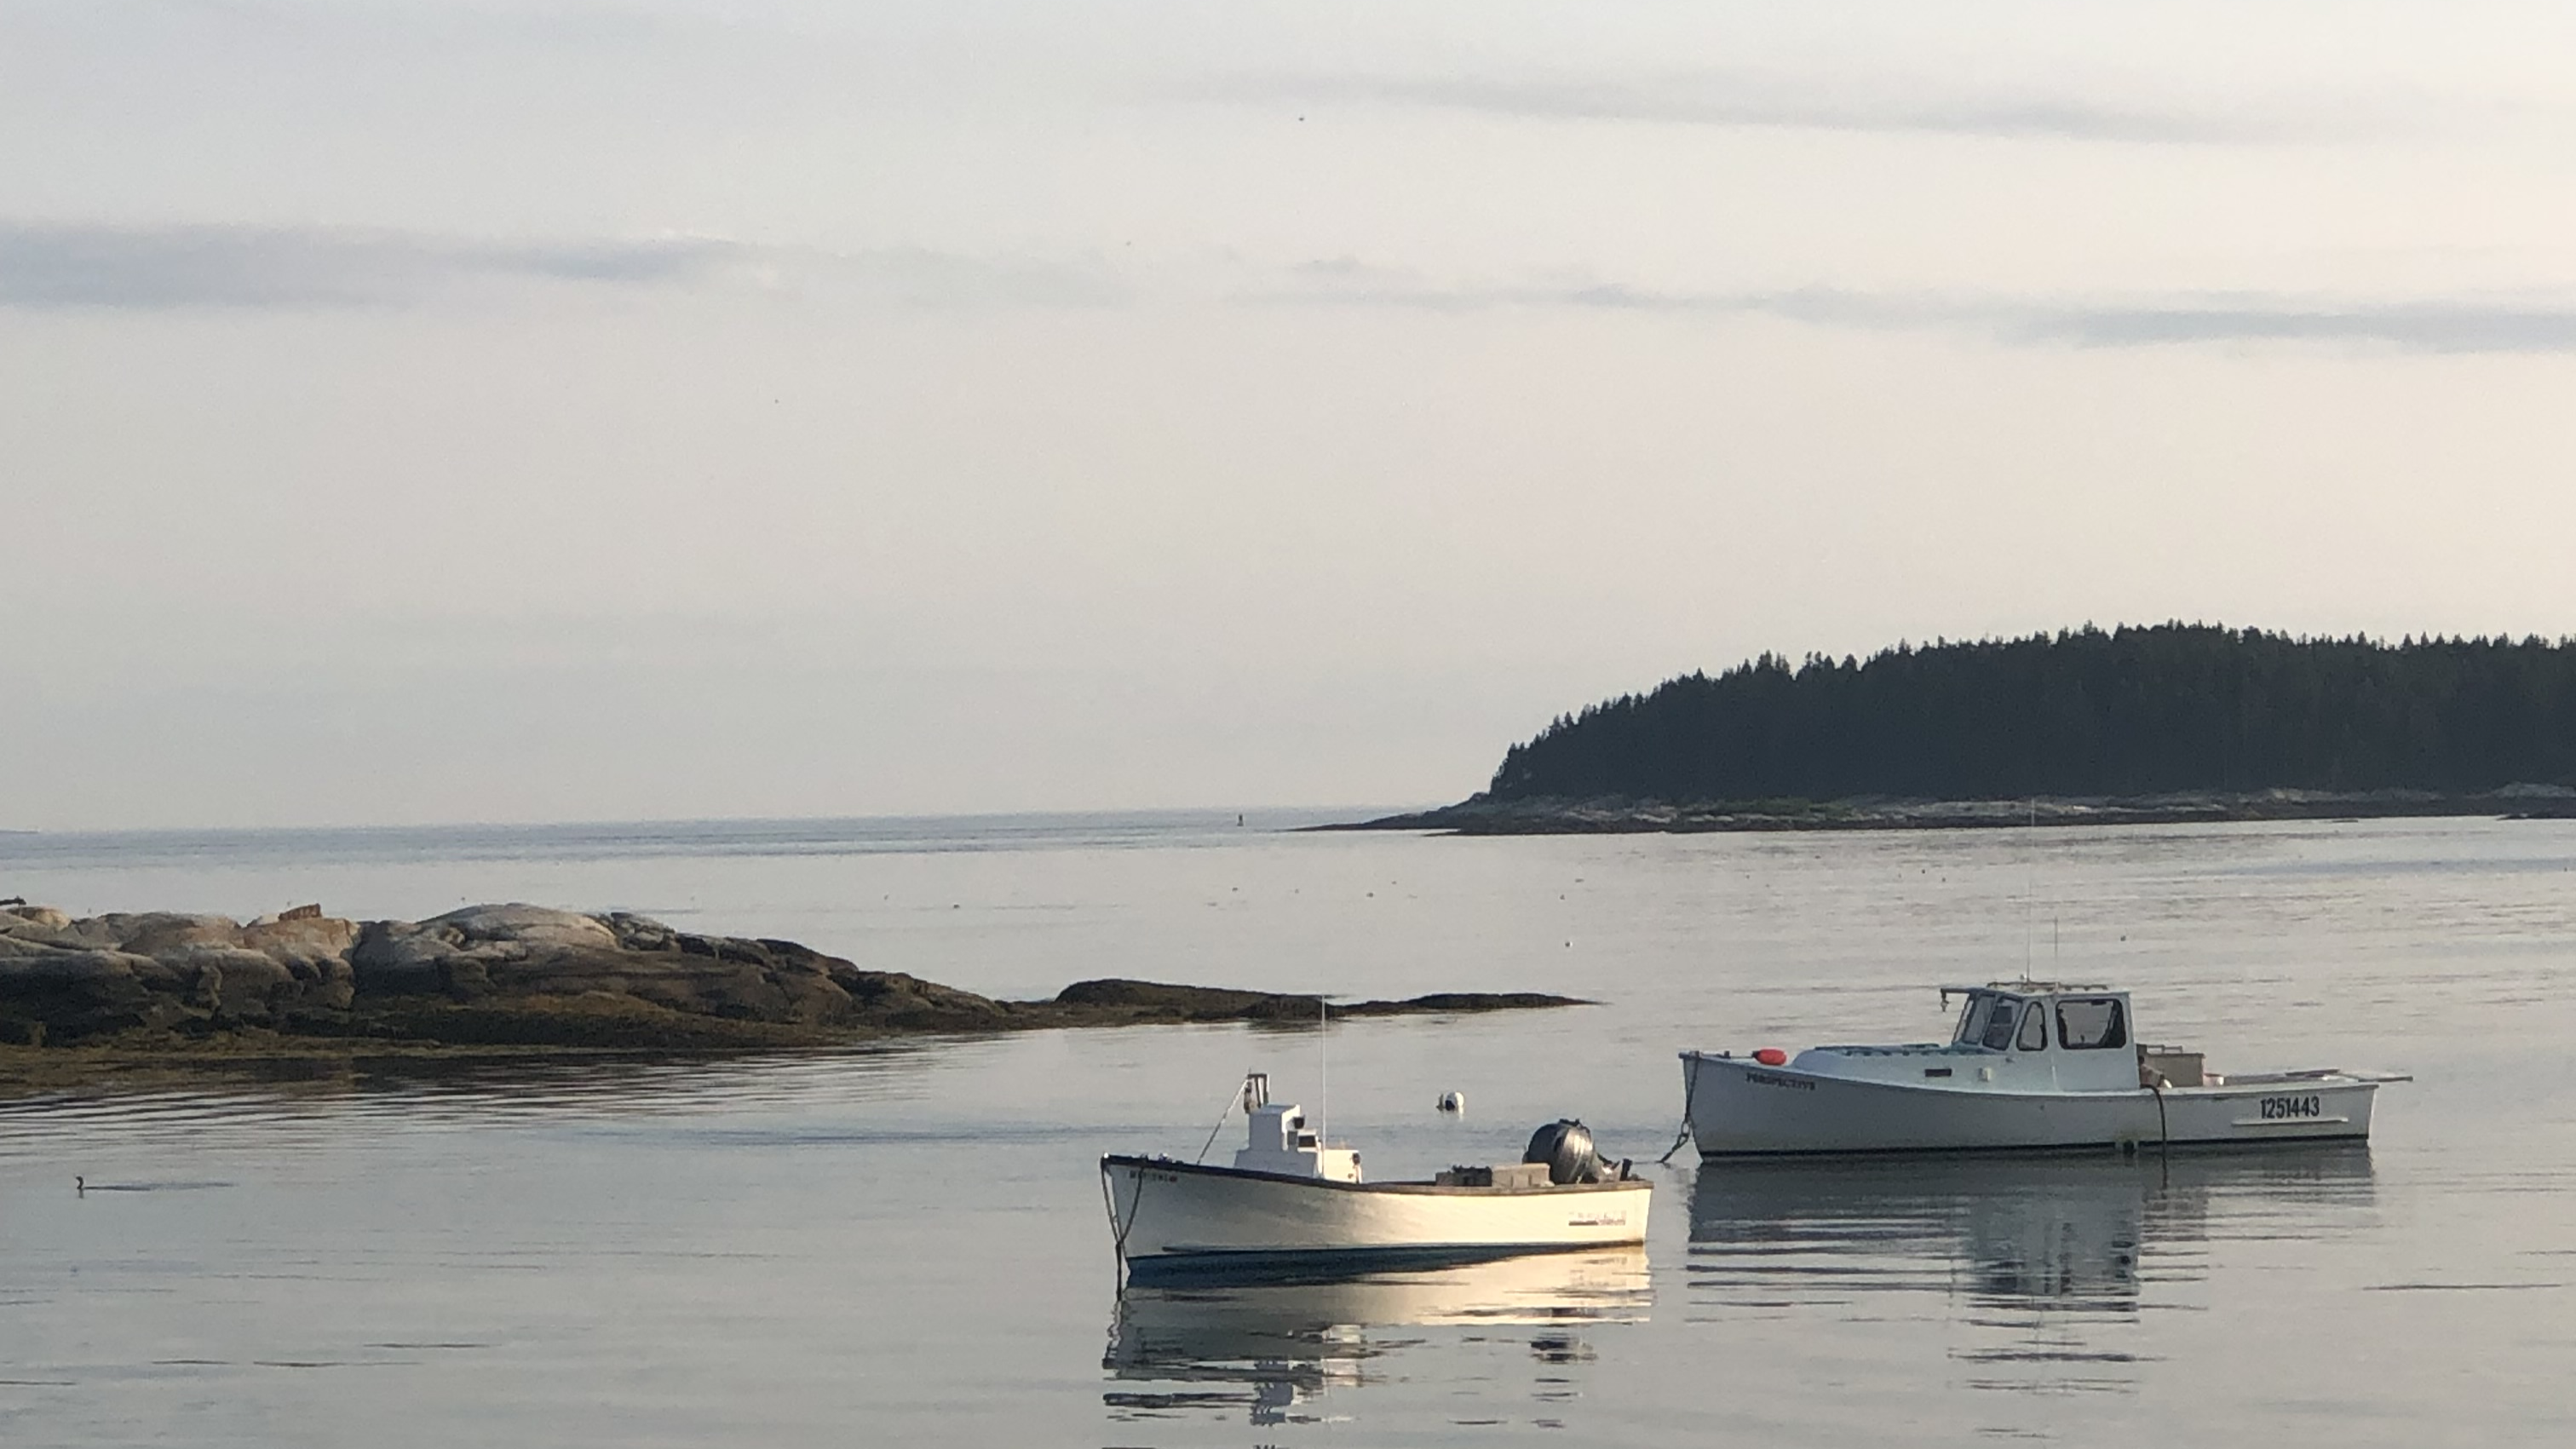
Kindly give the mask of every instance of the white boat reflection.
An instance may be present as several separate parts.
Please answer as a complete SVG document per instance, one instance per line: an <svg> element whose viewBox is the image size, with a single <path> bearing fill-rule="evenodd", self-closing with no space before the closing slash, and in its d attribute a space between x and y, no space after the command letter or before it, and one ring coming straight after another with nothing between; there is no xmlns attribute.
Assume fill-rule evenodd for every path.
<svg viewBox="0 0 2576 1449"><path fill-rule="evenodd" d="M1701 1170L1692 1196L1692 1271L1695 1283L1758 1288L1767 1298L1821 1291L1840 1297L1867 1289L1932 1289L1991 1304L2134 1312L2145 1277L2197 1275L2216 1206L2240 1233L2298 1232L2305 1208L2367 1201L2373 1187L2368 1148L2356 1146L2259 1155L2044 1157L1896 1157L1720 1164Z"/></svg>
<svg viewBox="0 0 2576 1449"><path fill-rule="evenodd" d="M1282 1423L1309 1417L1298 1406L1328 1388L1369 1384L1378 1358L1421 1345L1425 1336L1400 1330L1457 1326L1525 1334L1532 1359L1549 1367L1587 1361L1592 1352L1581 1331L1598 1324L1644 1322L1653 1300L1647 1258L1641 1248L1511 1259L1428 1270L1333 1277L1129 1288L1120 1295L1103 1366L1121 1381L1152 1381L1174 1386L1161 1392L1111 1391L1103 1399L1115 1416L1152 1417L1212 1409L1228 1414L1247 1406L1253 1423Z"/></svg>

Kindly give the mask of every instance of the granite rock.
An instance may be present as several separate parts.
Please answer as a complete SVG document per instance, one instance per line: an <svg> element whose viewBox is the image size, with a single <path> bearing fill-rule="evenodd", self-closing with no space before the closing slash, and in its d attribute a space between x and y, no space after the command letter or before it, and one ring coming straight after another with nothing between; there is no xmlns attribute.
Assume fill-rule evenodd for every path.
<svg viewBox="0 0 2576 1449"><path fill-rule="evenodd" d="M60 1045L96 1038L143 1039L154 1053L246 1034L439 1044L696 1049L798 1045L878 1033L968 1032L1179 1021L1311 1021L1315 997L1119 980L1077 983L1052 1001L1001 1001L898 972L871 971L788 940L698 935L634 913L585 914L520 904L472 906L419 921L339 919L308 906L241 924L226 916L154 912L74 918L42 906L0 908L0 1042ZM1338 1013L1449 1012L1576 1004L1563 997L1450 995L1404 1002L1346 1003Z"/></svg>

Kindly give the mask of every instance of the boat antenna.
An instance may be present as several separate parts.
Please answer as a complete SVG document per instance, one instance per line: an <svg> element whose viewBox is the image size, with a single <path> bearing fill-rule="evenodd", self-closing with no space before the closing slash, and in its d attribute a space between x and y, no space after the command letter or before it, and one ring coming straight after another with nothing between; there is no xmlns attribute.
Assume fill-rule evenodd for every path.
<svg viewBox="0 0 2576 1449"><path fill-rule="evenodd" d="M2021 982L2027 986L2031 981L2032 954L2035 932L2036 795L2029 799L2028 830L2024 838L2025 848L2025 906L2026 912L2025 959Z"/></svg>
<svg viewBox="0 0 2576 1449"><path fill-rule="evenodd" d="M1329 1040L1328 999L1319 993L1318 1002L1320 1074L1317 1122L1317 1142L1319 1150L1330 1146L1328 1131L1329 1097Z"/></svg>

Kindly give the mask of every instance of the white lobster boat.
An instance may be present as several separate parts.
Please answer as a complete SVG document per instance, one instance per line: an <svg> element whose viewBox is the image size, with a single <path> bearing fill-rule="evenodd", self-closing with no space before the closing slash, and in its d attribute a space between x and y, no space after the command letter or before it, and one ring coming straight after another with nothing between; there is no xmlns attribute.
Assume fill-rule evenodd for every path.
<svg viewBox="0 0 2576 1449"><path fill-rule="evenodd" d="M2324 1069L2223 1076L2204 1071L2201 1053L2143 1045L2135 1036L2128 993L2103 987L2024 982L1943 988L1942 997L1968 998L1949 1043L1812 1047L1791 1058L1771 1049L1749 1056L1683 1052L1689 1134L1703 1157L1854 1152L2172 1146L2367 1139L2376 1088L2403 1075Z"/></svg>
<svg viewBox="0 0 2576 1449"><path fill-rule="evenodd" d="M1603 1164L1578 1122L1540 1129L1554 1160L1450 1169L1427 1181L1365 1182L1357 1152L1325 1144L1299 1105L1268 1102L1266 1075L1253 1074L1244 1086L1250 1138L1229 1167L1134 1155L1106 1155L1100 1162L1111 1225L1120 1258L1134 1277L1197 1273L1296 1274L1423 1266L1642 1243L1645 1235L1652 1184L1629 1174L1627 1163Z"/></svg>

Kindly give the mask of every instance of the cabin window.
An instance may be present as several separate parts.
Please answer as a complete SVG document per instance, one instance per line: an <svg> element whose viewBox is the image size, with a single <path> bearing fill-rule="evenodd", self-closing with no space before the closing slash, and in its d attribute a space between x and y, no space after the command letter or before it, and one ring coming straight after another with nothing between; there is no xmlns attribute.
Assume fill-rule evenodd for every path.
<svg viewBox="0 0 2576 1449"><path fill-rule="evenodd" d="M2016 1027L2018 1002L2008 998L1998 998L1983 1033L1981 1044L1990 1050L2005 1050L2012 1044Z"/></svg>
<svg viewBox="0 0 2576 1449"><path fill-rule="evenodd" d="M2024 1011L2016 1044L2018 1050L2025 1052L2043 1052L2047 1046L2046 1012L2042 1004L2033 1002Z"/></svg>
<svg viewBox="0 0 2576 1449"><path fill-rule="evenodd" d="M2128 1038L2121 1002L2116 998L2077 998L2059 1001L2057 1010L2060 1045L2066 1050L2113 1049L2128 1046Z"/></svg>
<svg viewBox="0 0 2576 1449"><path fill-rule="evenodd" d="M1971 1045L1979 1042L1984 1031L1986 1013L1994 998L1984 993L1971 993L1961 1014L1953 1040L1954 1044Z"/></svg>

